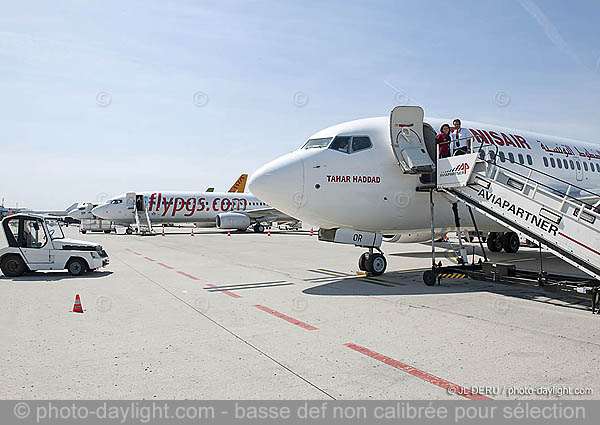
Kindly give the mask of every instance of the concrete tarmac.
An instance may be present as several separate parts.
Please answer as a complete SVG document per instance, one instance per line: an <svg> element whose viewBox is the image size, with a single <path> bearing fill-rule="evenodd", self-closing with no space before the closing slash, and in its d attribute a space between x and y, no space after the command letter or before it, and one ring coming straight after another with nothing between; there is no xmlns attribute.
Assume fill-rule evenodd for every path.
<svg viewBox="0 0 600 425"><path fill-rule="evenodd" d="M428 244L384 244L389 272L375 279L357 274L357 259L363 251L355 247L319 242L306 231L256 234L197 229L167 229L167 234L147 237L97 234L80 235L70 226L66 236L102 243L112 259L108 268L76 278L64 272L35 273L19 278L0 277L0 305L2 353L0 397L4 399L474 399L558 399L558 391L585 392L565 395L560 399L597 399L600 394L600 316L591 314L586 301L531 289L465 279L445 279L440 286L426 287L420 275L431 263ZM498 261L515 262L536 271L538 250L524 247L516 254L493 254ZM454 262L450 244L442 244L440 257L446 265ZM85 314L70 313L76 293L80 294ZM547 265L559 269L566 268L548 253L543 253ZM491 387L479 392L476 387Z"/></svg>

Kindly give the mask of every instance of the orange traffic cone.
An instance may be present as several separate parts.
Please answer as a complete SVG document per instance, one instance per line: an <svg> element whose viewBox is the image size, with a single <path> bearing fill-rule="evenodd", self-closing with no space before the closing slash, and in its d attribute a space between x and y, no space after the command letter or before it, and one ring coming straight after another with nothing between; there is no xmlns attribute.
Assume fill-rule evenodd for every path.
<svg viewBox="0 0 600 425"><path fill-rule="evenodd" d="M162 236L165 236L164 225L163 223L162 228Z"/></svg>
<svg viewBox="0 0 600 425"><path fill-rule="evenodd" d="M267 236L270 237L271 235L271 231L270 227L269 227Z"/></svg>
<svg viewBox="0 0 600 425"><path fill-rule="evenodd" d="M75 300L72 312L79 313L84 313L84 311L82 308L82 306L79 294L76 294Z"/></svg>
<svg viewBox="0 0 600 425"><path fill-rule="evenodd" d="M229 238L231 236L230 231L229 229L227 235Z"/></svg>
<svg viewBox="0 0 600 425"><path fill-rule="evenodd" d="M193 228L192 228L190 236L193 237L194 237L194 232Z"/></svg>
<svg viewBox="0 0 600 425"><path fill-rule="evenodd" d="M313 235L313 228L311 227L309 236L312 237Z"/></svg>

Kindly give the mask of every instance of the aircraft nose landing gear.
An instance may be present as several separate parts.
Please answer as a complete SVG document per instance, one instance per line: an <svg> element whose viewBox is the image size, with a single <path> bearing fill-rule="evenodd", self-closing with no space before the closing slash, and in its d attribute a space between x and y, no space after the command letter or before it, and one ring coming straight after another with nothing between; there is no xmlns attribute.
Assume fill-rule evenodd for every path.
<svg viewBox="0 0 600 425"><path fill-rule="evenodd" d="M364 271L373 276L378 276L384 273L387 267L387 261L384 256L382 252L378 249L378 253L373 253L373 248L369 248L369 252L363 253L359 259L358 265L360 270Z"/></svg>

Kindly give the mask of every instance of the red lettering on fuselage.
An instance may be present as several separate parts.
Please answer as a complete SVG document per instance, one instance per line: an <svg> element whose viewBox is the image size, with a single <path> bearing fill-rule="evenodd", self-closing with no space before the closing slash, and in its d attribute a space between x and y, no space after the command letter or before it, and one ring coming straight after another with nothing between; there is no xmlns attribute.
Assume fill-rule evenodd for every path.
<svg viewBox="0 0 600 425"><path fill-rule="evenodd" d="M165 197L164 202L164 210L162 214L162 216L165 216L170 208L173 202L174 198L170 198L168 202L167 201Z"/></svg>
<svg viewBox="0 0 600 425"><path fill-rule="evenodd" d="M209 204L204 196L200 198L190 197L165 197L160 193L152 193L148 199L148 212L159 212L163 217L170 213L172 217L176 216L180 211L185 211L184 216L189 217L193 216L195 212L210 211ZM243 198L214 198L212 201L212 207L214 211L241 211L246 211L249 202Z"/></svg>
<svg viewBox="0 0 600 425"><path fill-rule="evenodd" d="M526 149L531 149L531 147L523 136L511 134L506 134L502 132L499 133L494 131L489 131L481 129L469 129L478 142L485 143L494 144L498 146L505 146L509 147L512 146L517 148Z"/></svg>

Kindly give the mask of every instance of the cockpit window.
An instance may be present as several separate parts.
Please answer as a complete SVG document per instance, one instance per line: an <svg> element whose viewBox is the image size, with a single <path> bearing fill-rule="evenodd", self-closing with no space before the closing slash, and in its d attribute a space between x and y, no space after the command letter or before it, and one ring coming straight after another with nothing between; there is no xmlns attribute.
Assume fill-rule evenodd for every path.
<svg viewBox="0 0 600 425"><path fill-rule="evenodd" d="M319 148L326 147L329 143L331 140L331 138L318 138L316 139L310 139L303 145L302 149Z"/></svg>
<svg viewBox="0 0 600 425"><path fill-rule="evenodd" d="M352 139L352 153L372 147L372 144L368 136L354 136Z"/></svg>
<svg viewBox="0 0 600 425"><path fill-rule="evenodd" d="M350 136L336 136L333 141L329 147L329 149L330 149L346 153L350 153Z"/></svg>
<svg viewBox="0 0 600 425"><path fill-rule="evenodd" d="M120 204L124 201L120 199L113 199L115 200L111 200L110 204Z"/></svg>

